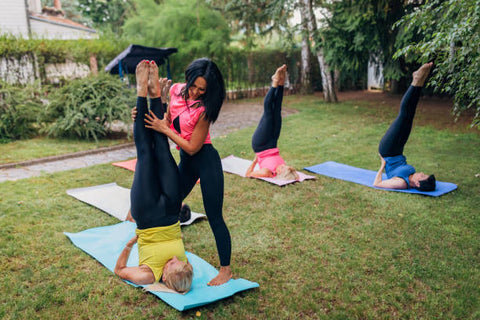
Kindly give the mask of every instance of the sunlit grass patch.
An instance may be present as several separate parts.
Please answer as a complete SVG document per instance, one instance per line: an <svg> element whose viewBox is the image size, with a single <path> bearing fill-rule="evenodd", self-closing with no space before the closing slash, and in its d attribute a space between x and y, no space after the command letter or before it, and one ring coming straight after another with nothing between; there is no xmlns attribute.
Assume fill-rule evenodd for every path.
<svg viewBox="0 0 480 320"><path fill-rule="evenodd" d="M7 319L41 318L46 319L80 318L163 319L191 318L208 319L411 319L474 319L479 317L480 279L479 265L480 197L478 152L480 141L478 134L453 132L425 126L416 126L405 152L410 162L422 171L435 173L439 180L458 183L459 189L438 198L376 190L359 185L322 176L315 180L279 187L260 180L248 179L225 173L224 217L232 237L232 266L236 276L259 282L261 287L197 309L179 313L153 296L127 285L86 254L72 245L62 232L77 232L89 228L117 223L116 219L67 195L65 190L114 182L124 187L131 188L133 173L107 164L0 184L0 254L4 260L0 267L0 317ZM374 170L380 165L377 153L378 142L388 125L390 116L376 116L370 107L349 103L326 105L311 97L286 97L285 105L300 111L285 118L279 147L286 161L299 169L330 160ZM207 222L202 220L182 229L186 248L218 267L219 263L213 235ZM254 128L250 126L213 141L222 157L232 154L247 159L253 159L250 141ZM199 185L186 200L195 212L204 212Z"/></svg>

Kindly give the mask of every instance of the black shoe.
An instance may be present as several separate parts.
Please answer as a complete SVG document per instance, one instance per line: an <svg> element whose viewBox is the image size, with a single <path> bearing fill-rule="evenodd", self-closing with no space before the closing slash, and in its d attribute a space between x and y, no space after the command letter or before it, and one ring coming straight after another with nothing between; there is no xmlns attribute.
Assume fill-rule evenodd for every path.
<svg viewBox="0 0 480 320"><path fill-rule="evenodd" d="M179 216L180 222L182 223L187 221L190 220L191 216L191 211L190 207L187 204L183 204L180 211Z"/></svg>

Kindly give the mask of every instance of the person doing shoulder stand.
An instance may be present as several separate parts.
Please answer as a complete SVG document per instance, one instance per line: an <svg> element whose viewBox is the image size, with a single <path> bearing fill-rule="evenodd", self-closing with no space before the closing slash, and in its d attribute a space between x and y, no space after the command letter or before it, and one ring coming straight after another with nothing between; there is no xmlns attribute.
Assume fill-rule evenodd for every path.
<svg viewBox="0 0 480 320"><path fill-rule="evenodd" d="M381 160L381 164L374 181L373 185L380 188L401 189L415 188L422 191L431 191L435 190L436 182L434 175L427 175L422 172L416 172L415 168L406 162L406 158L403 154L404 147L409 137L421 91L434 63L426 63L413 73L413 79L411 85L403 96L398 117L393 122L381 140L379 146L379 153ZM385 168L388 180L382 180L382 173Z"/></svg>
<svg viewBox="0 0 480 320"><path fill-rule="evenodd" d="M162 119L164 112L159 95L158 68L155 63L143 60L138 65L136 70L137 86L137 118L134 124L134 139L137 151L137 162L131 192L131 218L137 223L136 236L128 242L118 258L114 271L121 278L140 285L150 284L162 280L167 287L180 293L190 291L193 275L193 269L186 256L181 233L178 213L181 205L181 200L178 168L171 154L168 141L165 135L147 128L144 120L148 114L147 99L147 92L150 97L151 113ZM139 266L133 267L126 266L130 251L135 242L138 242Z"/></svg>
<svg viewBox="0 0 480 320"><path fill-rule="evenodd" d="M277 69L275 73L272 77L272 85L264 99L264 111L257 127L252 137L252 148L256 155L252 163L245 173L246 177L267 177L269 178L274 177L281 180L299 180L298 174L294 168L287 165L280 155L277 146L277 142L280 135L282 123L281 111L286 70L286 64ZM255 171L253 170L258 162L259 169Z"/></svg>
<svg viewBox="0 0 480 320"><path fill-rule="evenodd" d="M217 151L212 145L209 132L210 125L216 121L226 95L223 77L216 64L208 58L202 58L194 61L185 69L185 83L173 85L170 90L170 102L167 113L163 120L153 114L146 116L147 127L155 130L168 136L180 148L180 158L179 169L181 193L182 200L186 198L199 178L205 211L211 228L214 235L221 265L218 275L207 284L212 285L221 285L233 277L230 265L231 253L231 240L229 231L223 218L224 179L221 160Z"/></svg>

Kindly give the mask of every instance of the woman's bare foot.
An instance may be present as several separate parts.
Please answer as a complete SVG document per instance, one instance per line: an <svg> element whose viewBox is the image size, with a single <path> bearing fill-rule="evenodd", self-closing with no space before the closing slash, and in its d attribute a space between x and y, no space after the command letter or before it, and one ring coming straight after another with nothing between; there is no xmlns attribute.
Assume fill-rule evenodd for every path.
<svg viewBox="0 0 480 320"><path fill-rule="evenodd" d="M162 99L162 103L164 99L163 94L164 89L167 79L165 78L159 78L159 84L160 96Z"/></svg>
<svg viewBox="0 0 480 320"><path fill-rule="evenodd" d="M419 87L423 87L426 80L433 66L433 62L423 64L417 71L413 72L413 77L411 85L414 86Z"/></svg>
<svg viewBox="0 0 480 320"><path fill-rule="evenodd" d="M168 98L171 85L172 85L172 81L167 79L168 78L163 78L164 80L163 88L161 85L161 94L163 104L168 102Z"/></svg>
<svg viewBox="0 0 480 320"><path fill-rule="evenodd" d="M137 96L142 97L146 97L148 92L148 87L149 65L149 61L145 60L143 60L137 65L136 70L137 94Z"/></svg>
<svg viewBox="0 0 480 320"><path fill-rule="evenodd" d="M150 62L149 69L148 93L151 99L152 98L156 98L160 97L160 86L158 72L158 67L154 61L153 60Z"/></svg>
<svg viewBox="0 0 480 320"><path fill-rule="evenodd" d="M221 265L220 270L217 276L208 282L208 285L211 286L217 286L225 283L229 281L232 277L233 275L230 266L222 266Z"/></svg>
<svg viewBox="0 0 480 320"><path fill-rule="evenodd" d="M285 75L287 66L285 64L275 70L277 71L275 73L272 77L272 87L283 86L285 81Z"/></svg>

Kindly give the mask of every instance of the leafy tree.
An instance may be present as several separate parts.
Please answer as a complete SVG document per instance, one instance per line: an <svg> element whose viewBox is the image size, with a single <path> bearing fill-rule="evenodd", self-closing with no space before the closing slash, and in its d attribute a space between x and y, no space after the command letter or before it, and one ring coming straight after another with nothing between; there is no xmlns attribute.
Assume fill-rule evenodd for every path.
<svg viewBox="0 0 480 320"><path fill-rule="evenodd" d="M187 64L194 59L204 56L214 59L222 58L229 43L230 30L223 16L203 1L197 0L166 0L159 4L154 0L136 0L135 5L137 14L126 20L123 30L126 36L137 39L145 45L156 47L178 47L178 52L171 57L172 64L179 66L173 69L177 72L176 76L181 77L179 70L183 71Z"/></svg>
<svg viewBox="0 0 480 320"><path fill-rule="evenodd" d="M80 10L83 16L91 20L94 27L102 29L109 29L117 34L121 34L121 28L123 25L128 14L132 13L133 7L132 0L78 0Z"/></svg>
<svg viewBox="0 0 480 320"><path fill-rule="evenodd" d="M258 47L265 47L266 38L274 35L290 31L286 27L288 24L287 19L292 10L293 6L291 0L210 0L209 3L221 12L229 23L231 29L234 34L233 38L238 42L243 50L247 60L248 81L251 83L255 82L256 76L262 68L256 65L254 50ZM285 37L279 37L279 43Z"/></svg>
<svg viewBox="0 0 480 320"><path fill-rule="evenodd" d="M325 41L322 37L317 26L316 17L314 11L314 5L312 0L302 0L301 3L300 8L302 15L302 26L306 27L308 35L312 42L311 44L318 60L322 82L323 95L326 102L337 102L337 96L336 96L334 79L332 76L332 71L325 59L324 50Z"/></svg>
<svg viewBox="0 0 480 320"><path fill-rule="evenodd" d="M406 12L411 12L415 6L419 6L413 2L406 2L402 0L345 0L343 1L335 1L326 6L331 14L325 20L328 27L322 30L326 60L334 67L338 69L344 74L348 74L354 82L363 81L362 77L367 74L368 61L375 59L383 65L384 79L392 81L393 86L392 91L397 91L396 83L404 77L406 70L403 56L396 60L392 58L396 50L396 41L405 34L400 34L398 29L392 27Z"/></svg>
<svg viewBox="0 0 480 320"><path fill-rule="evenodd" d="M454 96L454 112L458 115L462 112L471 108L476 110L472 126L479 126L480 120L480 2L476 0L428 0L419 9L404 17L398 24L406 35L412 37L403 42L403 48L396 53L396 57L405 56L412 60L418 60L424 62L435 60L435 68L431 79L429 83L436 91Z"/></svg>
<svg viewBox="0 0 480 320"><path fill-rule="evenodd" d="M227 20L230 21L230 26L233 32L238 32L241 36L240 41L246 49L253 49L256 45L255 40L260 36L270 34L275 31L287 31L288 19L294 8L294 3L290 0L211 0L210 3L221 11Z"/></svg>
<svg viewBox="0 0 480 320"><path fill-rule="evenodd" d="M79 0L69 0L67 1L61 1L62 9L65 14L65 17L69 19L88 26L92 27L93 25L91 19L83 15L79 4ZM54 4L54 0L41 0L42 6L53 7Z"/></svg>

